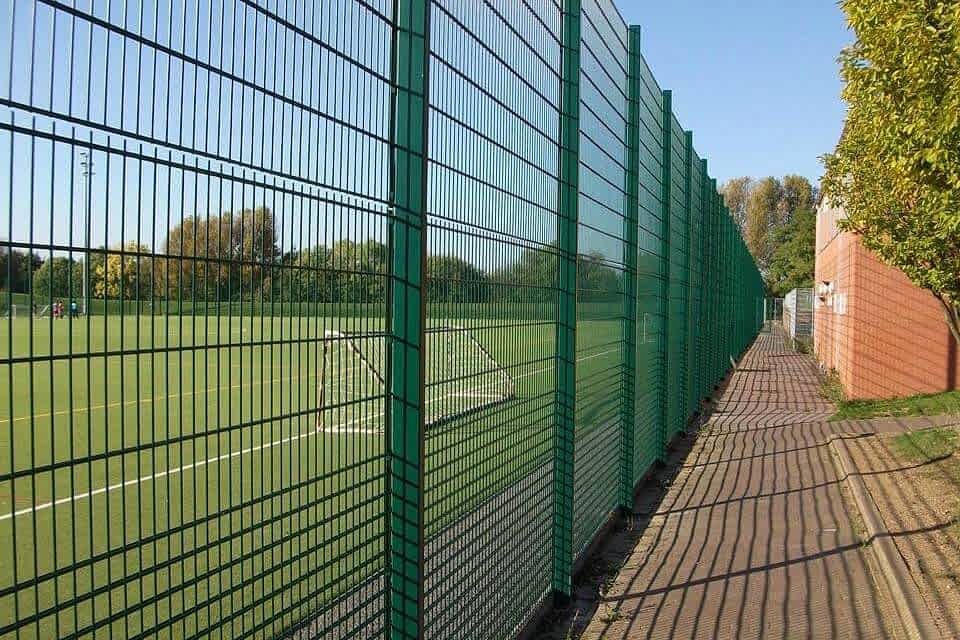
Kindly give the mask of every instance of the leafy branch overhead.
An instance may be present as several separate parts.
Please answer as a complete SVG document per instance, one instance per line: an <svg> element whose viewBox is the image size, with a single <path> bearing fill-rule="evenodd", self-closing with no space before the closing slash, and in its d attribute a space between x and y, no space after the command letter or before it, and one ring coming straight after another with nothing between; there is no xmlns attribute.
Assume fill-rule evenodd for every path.
<svg viewBox="0 0 960 640"><path fill-rule="evenodd" d="M842 6L857 38L841 55L843 95L848 104L848 116L843 137L834 153L825 157L824 193L835 204L844 207L847 217L839 223L844 229L860 233L864 245L889 264L902 270L915 284L932 292L943 304L947 320L956 339L960 342L960 2L941 0L906 2L899 0L844 0Z"/></svg>

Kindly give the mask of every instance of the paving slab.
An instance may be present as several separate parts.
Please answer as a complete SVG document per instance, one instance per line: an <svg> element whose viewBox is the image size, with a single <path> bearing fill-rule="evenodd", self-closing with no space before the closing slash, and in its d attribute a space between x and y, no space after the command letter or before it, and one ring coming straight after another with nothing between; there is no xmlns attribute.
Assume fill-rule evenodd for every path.
<svg viewBox="0 0 960 640"><path fill-rule="evenodd" d="M700 430L685 461L613 580L577 636L590 639L721 638L899 638L894 609L873 578L869 548L864 547L843 494L843 484L831 457L830 438L876 432L877 421L828 422L835 408L819 394L821 380L812 358L789 351L780 335L761 334L718 395L714 410ZM909 421L885 421L883 430L906 429Z"/></svg>

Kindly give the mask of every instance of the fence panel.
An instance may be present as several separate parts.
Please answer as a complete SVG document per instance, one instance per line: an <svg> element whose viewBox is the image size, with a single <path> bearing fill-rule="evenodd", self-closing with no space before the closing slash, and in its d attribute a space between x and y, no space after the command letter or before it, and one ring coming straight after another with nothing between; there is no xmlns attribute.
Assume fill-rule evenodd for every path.
<svg viewBox="0 0 960 640"><path fill-rule="evenodd" d="M581 14L580 180L578 228L576 417L573 551L576 559L616 507L619 494L619 465L622 388L625 344L623 299L625 239L623 235L626 206L625 192L627 161L626 131L627 105L627 28L610 0L583 0Z"/></svg>
<svg viewBox="0 0 960 640"><path fill-rule="evenodd" d="M610 0L480 3L467 0L324 0L318 3L209 0L65 4L56 0L9 0L0 10L0 409L0 637L504 638L516 634L551 596L569 597L576 563L617 508L627 508L644 477L760 328L763 283L693 143L640 53L640 28L627 26Z"/></svg>
<svg viewBox="0 0 960 640"><path fill-rule="evenodd" d="M507 638L551 587L553 447L556 393L558 253L560 14L550 3L485 5L457 0L436 0L432 11L427 282L427 403L450 404L449 415L426 426L426 462L425 637ZM487 308L484 314L474 312L477 305Z"/></svg>
<svg viewBox="0 0 960 640"><path fill-rule="evenodd" d="M702 163L693 147L692 133L688 133L688 165L690 169L688 185L689 198L688 249L687 269L689 281L687 296L688 322L685 342L687 346L686 363L686 377L684 383L687 404L684 413L688 417L698 412L701 395L698 386L700 347L699 343L702 273L700 263L701 258L702 220Z"/></svg>
<svg viewBox="0 0 960 640"><path fill-rule="evenodd" d="M668 313L669 326L667 352L668 373L666 391L667 408L666 441L672 440L675 434L683 429L686 419L684 413L685 395L683 391L686 372L687 295L688 283L687 263L688 253L687 164L684 131L675 116L671 116L672 122L670 129L670 196L669 200L670 234Z"/></svg>
<svg viewBox="0 0 960 640"><path fill-rule="evenodd" d="M662 382L665 365L663 331L665 324L663 314L662 265L666 246L663 240L662 177L663 166L661 152L663 136L662 116L663 112L662 92L645 61L641 56L639 71L638 101L640 105L638 216L639 223L637 269L637 368L635 385L634 456L634 479L639 479L660 455L659 434L663 428L662 401L663 391Z"/></svg>
<svg viewBox="0 0 960 640"><path fill-rule="evenodd" d="M384 412L387 393L382 379L386 301L391 107L391 3L338 1L281 5L245 2L68 4L19 0L5 3L2 86L3 228L7 256L19 251L43 261L26 287L28 308L4 321L0 368L5 382L0 493L5 497L0 532L0 634L33 637L274 636L307 624L312 636L359 634L382 627L385 542ZM368 368L355 366L354 349L367 353Z"/></svg>

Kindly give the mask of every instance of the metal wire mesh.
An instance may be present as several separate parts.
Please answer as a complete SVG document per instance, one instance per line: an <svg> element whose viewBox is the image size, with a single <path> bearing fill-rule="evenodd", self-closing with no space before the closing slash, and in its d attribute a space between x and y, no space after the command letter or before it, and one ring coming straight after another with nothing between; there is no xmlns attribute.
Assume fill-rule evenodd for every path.
<svg viewBox="0 0 960 640"><path fill-rule="evenodd" d="M375 577L384 564L383 435L363 433L334 438L317 429L319 373L334 331L355 331L383 341L387 184L391 18L388 5L345 1L281 6L232 1L82 4L18 1L5 3L3 106L4 233L8 254L24 252L44 262L23 292L25 312L3 324L4 450L0 482L4 499L0 634L21 637L275 636L332 607L339 629L364 629L383 615ZM383 412L384 390L360 384L359 369L343 370L338 383L361 389L331 410L343 424ZM34 318L33 306L59 309Z"/></svg>
<svg viewBox="0 0 960 640"><path fill-rule="evenodd" d="M19 638L383 637L502 638L516 634L552 592L568 595L576 565L616 508L629 505L635 488L760 327L763 284L701 160L641 55L639 29L629 29L610 0L562 0L477 3L469 0L330 0L282 3L265 0L8 0L0 8L0 636Z"/></svg>
<svg viewBox="0 0 960 640"><path fill-rule="evenodd" d="M433 4L431 58L429 196L427 207L427 325L451 323L466 327L512 379L515 393L508 399L426 432L425 526L427 531L424 629L427 637L507 638L550 586L550 528L551 455L553 429L557 240L556 220L559 39L559 13L551 3L497 3L493 5L446 0ZM427 343L428 372L444 355ZM470 379L453 378L445 384L463 389L474 384ZM495 544L497 540L513 540L510 545Z"/></svg>
<svg viewBox="0 0 960 640"><path fill-rule="evenodd" d="M625 140L627 104L627 28L611 1L584 0L581 11L580 178L578 237L575 454L573 555L578 557L616 505L618 499L620 404L623 388L624 318L623 272L627 253L623 236L626 200L625 194L627 153Z"/></svg>

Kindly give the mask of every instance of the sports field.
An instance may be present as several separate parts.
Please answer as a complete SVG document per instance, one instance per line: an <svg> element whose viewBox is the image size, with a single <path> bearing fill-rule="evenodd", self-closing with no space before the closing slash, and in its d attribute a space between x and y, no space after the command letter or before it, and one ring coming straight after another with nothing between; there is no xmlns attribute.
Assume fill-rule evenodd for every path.
<svg viewBox="0 0 960 640"><path fill-rule="evenodd" d="M383 564L385 386L385 339L380 318L161 316L94 316L73 321L19 317L0 323L0 539L13 541L0 555L0 635L16 621L36 620L24 637L68 636L97 626L104 635L133 637L165 625L171 637L202 635L210 627L214 636L277 635L377 573ZM553 321L511 319L451 320L431 319L427 345L427 527L433 535L490 495L550 458L555 357ZM587 321L578 346L578 378L616 371L621 360L619 319Z"/></svg>

